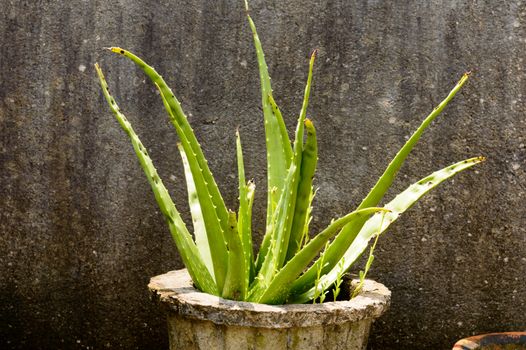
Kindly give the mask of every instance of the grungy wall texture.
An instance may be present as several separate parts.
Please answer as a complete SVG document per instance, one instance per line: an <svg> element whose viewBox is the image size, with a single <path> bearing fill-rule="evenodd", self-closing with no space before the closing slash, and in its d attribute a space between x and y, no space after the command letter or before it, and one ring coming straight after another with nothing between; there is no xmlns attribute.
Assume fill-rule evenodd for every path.
<svg viewBox="0 0 526 350"><path fill-rule="evenodd" d="M120 45L142 56L165 76L178 95L201 142L229 207L236 208L235 128L239 126L245 147L248 173L258 184L256 231L260 241L265 195L265 151L255 55L241 0L87 1L26 1L0 0L0 289L0 347L4 349L101 348L150 349L167 347L166 326L161 314L149 300L146 285L150 276L183 266L128 141L104 103L92 64L98 61L105 70L110 86L145 143L179 207L186 212L184 183L174 134L155 89L131 63L104 50L105 46ZM443 98L465 70L476 72L440 118L432 125L402 171L390 195L440 167L471 156L486 155L487 163L460 175L423 199L380 240L371 275L393 290L392 309L373 326L370 349L447 349L460 337L483 332L525 329L526 325L526 213L524 205L526 190L526 80L524 60L526 52L526 4L522 1L347 1L339 0L252 1L252 11L266 51L276 98L291 129L300 107L309 53L316 47L319 51L309 115L318 127L320 153L314 226L319 229L332 219L353 209L378 177L390 159L423 118Z"/></svg>

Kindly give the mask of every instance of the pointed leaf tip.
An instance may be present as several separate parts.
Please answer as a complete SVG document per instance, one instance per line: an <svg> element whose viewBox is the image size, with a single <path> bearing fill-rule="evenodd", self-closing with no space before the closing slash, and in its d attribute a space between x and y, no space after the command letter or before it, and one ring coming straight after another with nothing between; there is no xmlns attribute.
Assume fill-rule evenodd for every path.
<svg viewBox="0 0 526 350"><path fill-rule="evenodd" d="M457 85L463 85L468 79L471 76L472 72L470 71L468 71L464 73L461 78Z"/></svg>
<svg viewBox="0 0 526 350"><path fill-rule="evenodd" d="M112 52L124 55L126 52L125 50L119 47L108 47L110 48L105 48Z"/></svg>

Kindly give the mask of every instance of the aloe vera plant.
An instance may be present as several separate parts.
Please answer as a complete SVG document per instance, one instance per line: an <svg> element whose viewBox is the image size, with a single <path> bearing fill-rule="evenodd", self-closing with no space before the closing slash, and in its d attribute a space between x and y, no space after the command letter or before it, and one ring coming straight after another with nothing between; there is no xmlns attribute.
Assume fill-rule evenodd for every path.
<svg viewBox="0 0 526 350"><path fill-rule="evenodd" d="M252 208L254 199L255 183L246 180L240 134L236 132L236 149L238 168L239 207L237 212L227 209L195 135L179 102L161 76L149 65L129 51L116 47L108 49L130 60L142 69L159 90L162 101L180 140L178 147L182 160L188 192L188 199L193 225L193 236L188 230L158 174L146 149L112 96L100 67L95 65L105 97L118 122L129 138L184 262L196 286L204 292L230 299L272 304L291 303L302 303L314 300L323 300L327 291L335 287L334 294L338 294L342 274L350 268L367 248L370 241L374 239L366 268L360 275L362 281L373 260L373 250L379 236L422 196L450 177L483 161L483 157L470 158L441 169L411 185L382 207L379 204L406 158L430 123L437 117L469 78L466 72L444 100L432 111L398 152L374 186L355 211L333 221L323 230L309 239L309 229L314 193L312 181L317 163L317 138L313 122L306 118L316 52L311 55L303 103L298 117L293 144L289 139L283 118L274 98L267 66L255 25L248 12L248 6L245 2L248 20L253 36L259 69L263 115L266 137L268 196L265 234L258 255L254 254L252 244Z"/></svg>

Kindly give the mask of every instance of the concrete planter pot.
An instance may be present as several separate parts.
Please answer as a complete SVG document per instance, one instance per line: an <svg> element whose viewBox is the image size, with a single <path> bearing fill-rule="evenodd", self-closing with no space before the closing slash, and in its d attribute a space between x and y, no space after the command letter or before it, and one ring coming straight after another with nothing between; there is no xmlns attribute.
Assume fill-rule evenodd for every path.
<svg viewBox="0 0 526 350"><path fill-rule="evenodd" d="M227 300L201 292L194 288L191 279L186 270L178 270L169 272L152 278L148 287L157 301L161 304L167 315L170 345L170 349L274 349L365 349L372 322L387 310L390 300L390 291L382 284L369 280L365 282L362 292L352 300L331 302L320 304L293 304L277 306ZM356 281L350 281L345 288L349 290Z"/></svg>

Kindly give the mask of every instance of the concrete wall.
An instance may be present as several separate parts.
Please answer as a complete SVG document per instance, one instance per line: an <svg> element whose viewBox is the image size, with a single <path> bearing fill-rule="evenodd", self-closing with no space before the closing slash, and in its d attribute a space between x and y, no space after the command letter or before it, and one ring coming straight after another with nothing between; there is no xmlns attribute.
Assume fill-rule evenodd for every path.
<svg viewBox="0 0 526 350"><path fill-rule="evenodd" d="M0 291L0 347L4 349L101 348L146 349L163 348L167 341L163 317L149 300L146 287L149 277L182 265L129 143L103 101L92 64L98 61L107 74L112 90L146 145L181 210L186 211L185 194L179 157L175 151L176 139L154 88L132 64L101 49L118 44L142 56L164 74L182 101L230 207L236 207L234 130L239 125L245 146L248 174L259 184L257 231L260 240L264 205L265 152L255 56L241 1L172 0L168 1L20 1L0 0ZM524 203L526 190L525 101L526 5L521 1L300 1L252 1L252 11L267 54L275 95L290 128L300 108L309 52L319 49L310 112L321 140L314 227L321 228L333 217L350 211L373 184L389 160L427 113L443 98L465 70L476 72L438 121L433 124L399 176L391 194L438 168L477 154L489 157L484 165L460 175L421 201L380 241L371 275L393 290L392 310L375 325L369 346L373 349L447 349L460 337L482 332L525 329L526 325L526 217Z"/></svg>

